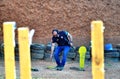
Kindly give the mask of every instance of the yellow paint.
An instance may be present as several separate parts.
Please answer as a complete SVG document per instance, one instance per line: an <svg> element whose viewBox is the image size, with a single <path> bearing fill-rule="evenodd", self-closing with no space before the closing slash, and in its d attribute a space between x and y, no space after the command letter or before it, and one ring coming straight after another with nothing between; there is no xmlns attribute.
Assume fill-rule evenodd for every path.
<svg viewBox="0 0 120 79"><path fill-rule="evenodd" d="M19 48L20 62L20 73L21 79L32 79L31 76L31 64L30 51L29 38L29 32L28 28L19 28L18 30L18 34Z"/></svg>
<svg viewBox="0 0 120 79"><path fill-rule="evenodd" d="M15 61L14 57L15 59L14 54L14 49L15 45L13 44L15 44L14 35L14 28L15 22L4 22L3 24L3 28L4 38L3 36L4 40L4 48L5 62L5 78L8 79L16 79L15 66Z"/></svg>
<svg viewBox="0 0 120 79"><path fill-rule="evenodd" d="M87 50L85 46L81 46L79 49L79 63L80 69L84 69L85 65L85 58Z"/></svg>
<svg viewBox="0 0 120 79"><path fill-rule="evenodd" d="M101 21L93 21L91 24L91 31L92 45L92 73L93 79L104 79L104 43L103 28L103 22Z"/></svg>

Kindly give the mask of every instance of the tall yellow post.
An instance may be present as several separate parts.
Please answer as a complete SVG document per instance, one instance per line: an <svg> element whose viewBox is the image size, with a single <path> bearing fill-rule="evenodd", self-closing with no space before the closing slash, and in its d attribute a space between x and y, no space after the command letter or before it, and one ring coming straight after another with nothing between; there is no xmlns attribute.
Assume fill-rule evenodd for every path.
<svg viewBox="0 0 120 79"><path fill-rule="evenodd" d="M8 79L16 79L15 66L15 60L14 53L15 41L14 36L15 38L14 29L16 28L14 28L16 24L15 22L4 22L3 24L3 28L4 38L3 36L4 40L4 51L5 65L5 78Z"/></svg>
<svg viewBox="0 0 120 79"><path fill-rule="evenodd" d="M103 26L103 22L101 21L93 21L91 24L91 31L92 45L92 73L93 79L104 79L104 39L103 36L104 38L103 33L104 31Z"/></svg>
<svg viewBox="0 0 120 79"><path fill-rule="evenodd" d="M18 34L19 48L20 64L20 73L21 79L31 79L31 64L30 51L29 38L29 29L27 28L19 28L18 30Z"/></svg>

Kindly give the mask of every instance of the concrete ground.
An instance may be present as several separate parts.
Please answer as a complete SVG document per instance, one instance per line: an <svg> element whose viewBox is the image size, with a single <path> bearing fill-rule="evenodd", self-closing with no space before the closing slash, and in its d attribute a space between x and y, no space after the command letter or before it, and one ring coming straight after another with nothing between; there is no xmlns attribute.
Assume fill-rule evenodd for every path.
<svg viewBox="0 0 120 79"><path fill-rule="evenodd" d="M38 71L32 71L32 79L92 79L91 68L91 63L90 61L86 61L85 67L85 71L80 71L72 69L70 69L70 67L74 67L78 68L79 67L79 63L76 61L69 61L67 62L65 67L63 71L59 71L52 69L47 69L48 66L56 66L55 62L53 62L46 60L48 61L42 60L32 60L32 68L35 69L33 68L40 70ZM116 60L118 59L111 60L113 59L106 59L105 62L105 79L120 79L120 61ZM0 79L4 79L5 74L4 69L4 63L3 59L0 59ZM19 70L19 61L16 61L16 67L17 79L19 79L20 75Z"/></svg>

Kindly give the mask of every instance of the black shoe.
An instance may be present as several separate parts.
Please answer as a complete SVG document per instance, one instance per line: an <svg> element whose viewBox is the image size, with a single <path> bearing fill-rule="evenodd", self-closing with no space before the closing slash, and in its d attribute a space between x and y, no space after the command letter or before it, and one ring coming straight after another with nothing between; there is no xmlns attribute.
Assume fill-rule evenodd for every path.
<svg viewBox="0 0 120 79"><path fill-rule="evenodd" d="M58 67L57 70L59 71L61 71L65 68L63 67Z"/></svg>
<svg viewBox="0 0 120 79"><path fill-rule="evenodd" d="M59 70L59 67L61 66L57 66L53 69Z"/></svg>

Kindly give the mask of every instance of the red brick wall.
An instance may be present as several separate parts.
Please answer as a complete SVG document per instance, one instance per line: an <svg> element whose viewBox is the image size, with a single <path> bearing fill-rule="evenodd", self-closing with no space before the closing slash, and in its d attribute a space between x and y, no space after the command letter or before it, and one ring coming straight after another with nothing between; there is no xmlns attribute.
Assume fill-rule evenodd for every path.
<svg viewBox="0 0 120 79"><path fill-rule="evenodd" d="M90 40L90 25L91 21L96 20L102 20L104 23L105 28L106 26L105 33L105 43L111 43L115 44L120 43L120 19L119 14L120 16L120 0L0 0L0 27L2 27L2 23L5 21L16 21L18 27L27 26L29 26L30 29L35 29L36 31L34 36L33 41L39 43L48 43L46 42L50 41L51 35L51 31L53 28L57 28L63 30L68 30L73 36L75 45L88 45ZM1 31L0 32L0 40L1 42L3 38L2 37L3 35Z"/></svg>

